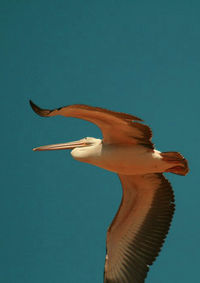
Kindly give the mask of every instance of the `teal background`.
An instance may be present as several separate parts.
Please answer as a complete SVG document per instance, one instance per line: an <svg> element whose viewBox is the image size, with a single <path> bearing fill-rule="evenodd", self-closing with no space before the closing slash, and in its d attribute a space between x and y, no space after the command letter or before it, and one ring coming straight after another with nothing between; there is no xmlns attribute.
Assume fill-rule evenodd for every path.
<svg viewBox="0 0 200 283"><path fill-rule="evenodd" d="M199 156L200 54L200 1L130 1L62 0L6 1L0 0L1 125L0 167L1 176L0 197L0 283L32 283L45 282L52 283L103 282L106 231L119 205L121 197L121 189L119 181L115 174L73 160L68 152L33 152L32 148L40 145L77 140L86 136L101 137L101 132L95 125L77 119L58 117L47 119L35 115L27 102L30 98L38 105L45 108L53 108L76 103L82 103L128 113L141 117L152 128L157 149L164 151L180 151L189 161L191 172L185 177L167 174L173 186L176 198L176 211L169 235L160 255L150 270L146 282L162 283L177 282L198 282L199 278L200 198Z"/></svg>

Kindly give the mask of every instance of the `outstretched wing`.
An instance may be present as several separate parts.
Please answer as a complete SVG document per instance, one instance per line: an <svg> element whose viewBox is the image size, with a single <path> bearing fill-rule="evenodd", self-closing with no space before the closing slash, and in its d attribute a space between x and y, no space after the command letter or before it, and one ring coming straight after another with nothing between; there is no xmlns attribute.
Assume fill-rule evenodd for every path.
<svg viewBox="0 0 200 283"><path fill-rule="evenodd" d="M163 244L169 229L175 208L174 201L174 196L171 185L163 175L159 173L157 174L135 175L136 176L123 175L119 175L123 189L123 195L120 207L107 233L107 252L105 264L104 283L143 283L146 277L149 267L153 262L158 254Z"/></svg>
<svg viewBox="0 0 200 283"><path fill-rule="evenodd" d="M60 115L67 117L73 117L83 119L91 122L97 125L101 130L103 135L103 139L104 143L110 143L139 144L147 147L153 149L153 145L151 141L152 133L149 127L138 122L132 122L135 121L142 121L142 120L134 116L128 114L117 112L111 111L97 107L93 107L85 105L72 105L52 110L42 109L40 108L31 101L30 100L30 104L33 110L39 115L45 117L49 117L53 116Z"/></svg>

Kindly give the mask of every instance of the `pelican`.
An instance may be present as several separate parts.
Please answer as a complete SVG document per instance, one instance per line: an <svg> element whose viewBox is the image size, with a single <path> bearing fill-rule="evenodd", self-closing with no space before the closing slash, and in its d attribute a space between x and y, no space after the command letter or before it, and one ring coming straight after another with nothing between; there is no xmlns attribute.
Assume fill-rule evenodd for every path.
<svg viewBox="0 0 200 283"><path fill-rule="evenodd" d="M168 180L164 177L163 172L169 172L181 175L185 175L189 172L187 161L179 152L161 152L155 149L153 143L151 142L152 134L151 130L148 126L143 124L141 119L129 114L111 111L97 107L93 107L85 105L72 105L52 110L42 109L30 101L31 108L39 115L45 117L50 117L59 115L67 117L73 117L83 119L91 122L97 125L102 131L103 139L99 139L87 137L77 141L38 147L33 149L35 151L72 149L71 154L74 159L83 162L89 163L107 170L117 173L122 185L123 193L122 199L117 213L107 231L105 264L104 271L104 283L144 283L150 266L156 258L163 244L169 229L175 209L174 194L171 186Z"/></svg>

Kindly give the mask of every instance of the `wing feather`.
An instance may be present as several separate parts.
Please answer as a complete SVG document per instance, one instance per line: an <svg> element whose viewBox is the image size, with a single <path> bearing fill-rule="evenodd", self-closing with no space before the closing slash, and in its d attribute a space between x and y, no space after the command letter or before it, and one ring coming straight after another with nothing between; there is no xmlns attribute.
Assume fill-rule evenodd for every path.
<svg viewBox="0 0 200 283"><path fill-rule="evenodd" d="M149 267L153 262L157 256L163 244L169 229L175 208L173 191L171 185L163 175L159 173L160 174L148 174L140 176L131 176L119 175L123 189L123 195L120 207L107 233L107 252L105 264L104 283L143 283L146 277Z"/></svg>
<svg viewBox="0 0 200 283"><path fill-rule="evenodd" d="M103 136L103 141L106 143L110 143L139 144L147 147L153 150L153 145L151 141L152 134L151 129L147 126L140 123L143 120L132 115L124 113L112 111L98 107L93 107L86 105L77 104L59 108L53 110L43 109L39 107L30 100L30 104L33 110L39 115L43 117L50 117L59 115L67 117L73 117L83 119L91 122L97 125L101 129ZM137 120L139 122L133 122Z"/></svg>

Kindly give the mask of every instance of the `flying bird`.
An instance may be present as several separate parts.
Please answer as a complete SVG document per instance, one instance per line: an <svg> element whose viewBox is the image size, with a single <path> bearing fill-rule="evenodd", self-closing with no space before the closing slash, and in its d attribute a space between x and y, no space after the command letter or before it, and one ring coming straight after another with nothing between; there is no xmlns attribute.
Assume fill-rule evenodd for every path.
<svg viewBox="0 0 200 283"><path fill-rule="evenodd" d="M174 194L171 186L168 180L164 177L163 172L169 172L181 175L185 175L189 172L187 160L178 152L161 152L155 149L153 143L151 142L152 134L151 130L148 126L143 124L141 119L129 114L111 111L97 107L93 107L85 105L72 105L52 110L42 109L30 101L31 108L39 115L43 117L50 117L59 115L67 117L73 117L83 119L91 122L97 125L102 131L103 139L99 139L88 137L82 139L78 141L44 146L39 147L32 149L35 151L72 149L71 154L74 159L83 162L89 163L113 172L117 173L122 185L123 193L122 199L117 213L107 231L106 249L106 253L104 273L104 283L144 283L149 267L155 260L163 244L169 229L175 209Z"/></svg>

